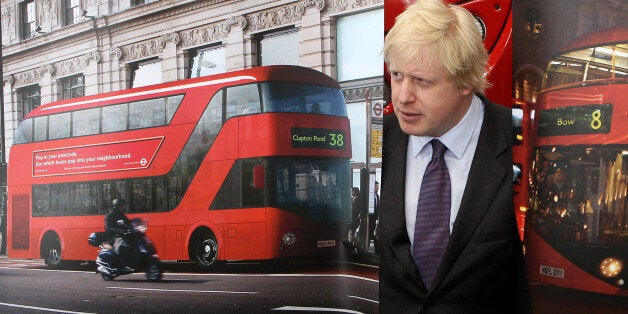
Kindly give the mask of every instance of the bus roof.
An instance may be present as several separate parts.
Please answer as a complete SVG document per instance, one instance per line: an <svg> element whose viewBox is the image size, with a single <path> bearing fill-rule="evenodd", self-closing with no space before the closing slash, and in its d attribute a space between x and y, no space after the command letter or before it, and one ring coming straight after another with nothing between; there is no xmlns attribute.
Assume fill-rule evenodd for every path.
<svg viewBox="0 0 628 314"><path fill-rule="evenodd" d="M601 29L579 36L560 49L558 54L562 54L565 52L583 48L623 42L628 42L628 27L620 26L621 27L616 27Z"/></svg>
<svg viewBox="0 0 628 314"><path fill-rule="evenodd" d="M256 67L196 78L187 79L128 89L62 100L43 105L26 114L25 119L37 116L55 113L66 112L109 104L121 103L129 99L141 97L148 98L153 95L179 94L186 89L229 83L228 85L237 85L260 81L276 81L304 83L327 86L340 89L340 85L332 78L318 71L305 67L284 65Z"/></svg>

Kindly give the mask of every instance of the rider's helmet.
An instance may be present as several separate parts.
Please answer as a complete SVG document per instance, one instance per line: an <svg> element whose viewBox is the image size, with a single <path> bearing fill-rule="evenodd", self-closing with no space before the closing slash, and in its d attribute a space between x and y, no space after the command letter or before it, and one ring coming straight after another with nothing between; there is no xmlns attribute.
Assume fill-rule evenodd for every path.
<svg viewBox="0 0 628 314"><path fill-rule="evenodd" d="M115 198L112 202L112 206L114 210L119 210L123 211L125 209L126 205L126 203L124 199L120 198Z"/></svg>

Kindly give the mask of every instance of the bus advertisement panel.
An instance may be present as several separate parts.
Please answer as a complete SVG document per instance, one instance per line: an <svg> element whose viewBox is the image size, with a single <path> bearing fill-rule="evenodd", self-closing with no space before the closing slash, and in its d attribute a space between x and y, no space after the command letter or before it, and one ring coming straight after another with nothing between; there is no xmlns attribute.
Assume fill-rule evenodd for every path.
<svg viewBox="0 0 628 314"><path fill-rule="evenodd" d="M628 107L628 27L618 27L596 31L579 37L563 48L550 60L546 70L542 91L538 98L535 125L537 133L533 146L530 179L530 200L525 239L529 279L534 281L565 287L607 294L628 296L627 274L628 252L628 127L626 121Z"/></svg>
<svg viewBox="0 0 628 314"><path fill-rule="evenodd" d="M161 258L165 260L192 260L203 269L209 269L221 260L260 260L339 252L351 218L350 191L351 138L345 103L338 83L320 72L296 66L269 66L67 100L44 105L30 112L18 127L8 162L8 257L44 258L49 267L57 267L67 260L92 260L96 253L87 243L88 234L103 229L103 219L115 197L126 199L128 216L148 219L150 227L147 235L153 240Z"/></svg>

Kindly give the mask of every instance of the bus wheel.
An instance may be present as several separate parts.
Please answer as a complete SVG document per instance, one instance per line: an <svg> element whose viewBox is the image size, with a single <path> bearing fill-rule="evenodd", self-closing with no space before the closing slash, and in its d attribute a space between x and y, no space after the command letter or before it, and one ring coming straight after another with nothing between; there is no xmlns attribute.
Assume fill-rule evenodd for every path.
<svg viewBox="0 0 628 314"><path fill-rule="evenodd" d="M62 258L61 244L59 238L56 234L52 233L47 235L44 239L42 243L42 256L47 266L52 269L57 269L61 267L63 261Z"/></svg>
<svg viewBox="0 0 628 314"><path fill-rule="evenodd" d="M193 260L201 270L209 270L213 268L217 263L218 259L218 243L214 234L208 230L196 233L192 241L190 254Z"/></svg>

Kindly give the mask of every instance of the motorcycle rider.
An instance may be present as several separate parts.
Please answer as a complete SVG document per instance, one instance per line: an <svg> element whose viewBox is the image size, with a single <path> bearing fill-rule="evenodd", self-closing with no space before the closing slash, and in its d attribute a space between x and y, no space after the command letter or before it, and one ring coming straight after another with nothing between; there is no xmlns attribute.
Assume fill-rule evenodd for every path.
<svg viewBox="0 0 628 314"><path fill-rule="evenodd" d="M117 197L112 202L112 209L110 213L106 215L105 220L105 231L107 234L108 243L113 244L115 238L120 236L130 227L131 223L129 219L125 214L126 207L126 203L124 199ZM123 221L120 225L118 221Z"/></svg>
<svg viewBox="0 0 628 314"><path fill-rule="evenodd" d="M107 241L104 245L108 250L114 249L115 253L119 255L124 254L129 254L130 248L121 252L123 245L123 241L122 237L127 230L131 227L131 220L125 215L126 203L124 199L117 197L112 202L112 209L110 213L105 216L105 229ZM130 271L131 269L124 265L125 270Z"/></svg>

